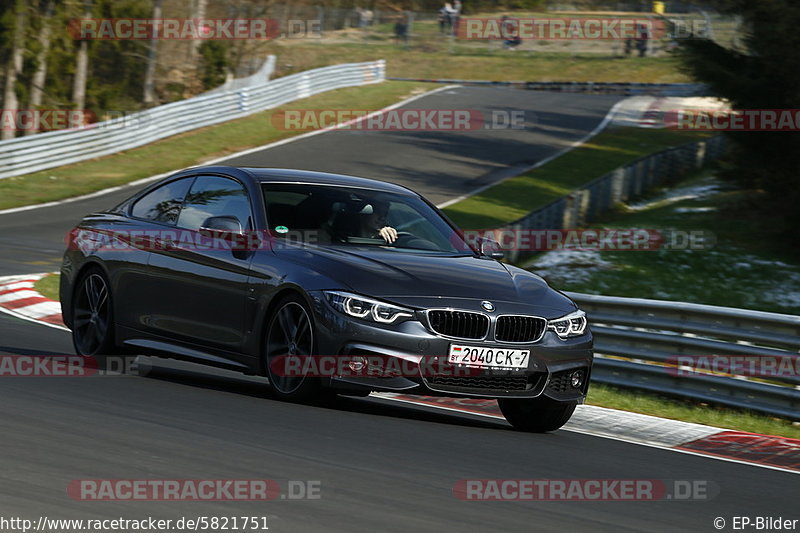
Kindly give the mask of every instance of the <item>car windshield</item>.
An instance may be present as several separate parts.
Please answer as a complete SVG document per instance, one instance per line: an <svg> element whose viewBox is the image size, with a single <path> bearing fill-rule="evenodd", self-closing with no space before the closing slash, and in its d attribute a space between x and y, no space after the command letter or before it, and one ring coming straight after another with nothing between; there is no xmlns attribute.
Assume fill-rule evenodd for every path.
<svg viewBox="0 0 800 533"><path fill-rule="evenodd" d="M295 183L264 183L262 187L265 200L267 219L271 236L289 241L328 246L377 247L399 251L420 253L475 254L473 250L455 230L433 209L417 196L361 188Z"/></svg>

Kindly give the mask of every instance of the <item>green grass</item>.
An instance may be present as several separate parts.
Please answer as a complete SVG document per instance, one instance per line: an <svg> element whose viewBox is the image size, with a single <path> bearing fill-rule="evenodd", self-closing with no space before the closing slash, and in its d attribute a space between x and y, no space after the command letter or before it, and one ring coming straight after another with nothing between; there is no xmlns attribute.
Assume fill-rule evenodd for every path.
<svg viewBox="0 0 800 533"><path fill-rule="evenodd" d="M287 109L352 109L354 102L358 102L358 109L379 109L405 98L434 88L431 84L404 82L387 82L363 87L341 89L314 96L244 118L171 137L145 146L104 157L26 175L0 180L0 209L58 200L89 193L175 169L201 164L206 161L296 135L304 132L279 130L272 125L271 118L274 113Z"/></svg>
<svg viewBox="0 0 800 533"><path fill-rule="evenodd" d="M446 40L442 39L432 44L412 45L411 50L395 44L331 43L323 41L277 41L266 46L263 52L277 55L278 73L282 75L343 62L357 62L383 59L387 60L387 76L413 78L446 78L503 81L571 81L681 83L693 81L681 71L679 61L673 57L617 58L597 54L579 53L574 56L568 53L548 52L505 51L498 48L455 46L450 54Z"/></svg>
<svg viewBox="0 0 800 533"><path fill-rule="evenodd" d="M777 221L747 208L746 201L759 193L740 189L716 179L713 170L706 170L673 184L672 191L689 192L700 187L717 187L716 191L703 196L675 201L665 200L663 188L652 191L645 208L632 212L624 208L607 214L591 225L596 228L632 228L710 232L712 238L704 249L661 249L650 251L598 251L550 269L536 268L541 256L528 263L529 268L542 274L552 284L561 290L607 295L681 301L800 315L800 251L786 245L783 238L775 232Z"/></svg>
<svg viewBox="0 0 800 533"><path fill-rule="evenodd" d="M800 439L800 424L786 420L750 412L692 403L649 393L627 390L601 384L592 383L587 399L588 404L646 414L671 419L742 431Z"/></svg>
<svg viewBox="0 0 800 533"><path fill-rule="evenodd" d="M37 281L34 285L35 290L47 298L58 301L59 299L59 283L60 275L56 274L50 274Z"/></svg>
<svg viewBox="0 0 800 533"><path fill-rule="evenodd" d="M519 176L511 178L482 192L450 206L444 210L459 226L466 229L493 228L512 222L616 168L641 157L674 146L699 140L709 136L704 132L694 132L635 128L631 127L613 127L599 134L588 142L541 167Z"/></svg>

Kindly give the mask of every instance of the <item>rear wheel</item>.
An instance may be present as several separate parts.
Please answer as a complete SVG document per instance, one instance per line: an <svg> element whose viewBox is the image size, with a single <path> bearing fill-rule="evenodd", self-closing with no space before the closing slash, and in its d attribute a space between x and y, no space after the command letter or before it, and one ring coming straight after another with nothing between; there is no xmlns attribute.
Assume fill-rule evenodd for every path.
<svg viewBox="0 0 800 533"><path fill-rule="evenodd" d="M110 355L115 351L113 312L112 299L110 284L102 271L93 268L81 276L77 285L73 299L72 316L72 337L75 350L78 355L92 357L96 361L98 368L103 369L106 365L106 356Z"/></svg>
<svg viewBox="0 0 800 533"><path fill-rule="evenodd" d="M301 297L296 295L291 295L283 299L278 305L267 326L265 342L265 360L267 375L275 396L281 399L306 402L319 399L323 393L319 378L285 371L292 366L286 364L287 360L294 357L301 362L307 357L315 354L315 332L310 310Z"/></svg>
<svg viewBox="0 0 800 533"><path fill-rule="evenodd" d="M511 398L498 400L499 407L508 422L518 430L529 432L544 432L553 431L560 428L570 419L577 405L577 401L556 401L544 396L530 399L519 399Z"/></svg>

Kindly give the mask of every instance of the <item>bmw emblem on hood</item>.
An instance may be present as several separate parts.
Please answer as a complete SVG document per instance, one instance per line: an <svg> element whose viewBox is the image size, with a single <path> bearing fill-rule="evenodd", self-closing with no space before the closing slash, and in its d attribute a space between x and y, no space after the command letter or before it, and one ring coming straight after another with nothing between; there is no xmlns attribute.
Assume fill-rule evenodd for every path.
<svg viewBox="0 0 800 533"><path fill-rule="evenodd" d="M489 301L482 301L481 303L481 307L485 310L489 312L495 311L495 307L493 303Z"/></svg>

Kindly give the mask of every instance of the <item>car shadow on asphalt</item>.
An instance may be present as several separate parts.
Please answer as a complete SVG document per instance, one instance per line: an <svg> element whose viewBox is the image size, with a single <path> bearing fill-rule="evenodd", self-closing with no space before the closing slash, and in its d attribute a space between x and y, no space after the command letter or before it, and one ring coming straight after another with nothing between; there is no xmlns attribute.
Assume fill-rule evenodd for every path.
<svg viewBox="0 0 800 533"><path fill-rule="evenodd" d="M147 358L145 362L141 363L138 371L140 376L182 385L259 398L269 402L279 402L292 405L288 402L274 398L265 377L247 376L232 371L220 370L180 361L152 358ZM363 398L344 396L334 396L323 403L311 405L315 408L382 416L394 418L487 429L512 429L500 419L496 421L480 419L473 415L436 411L431 408L409 405L391 404L389 400L370 397Z"/></svg>

